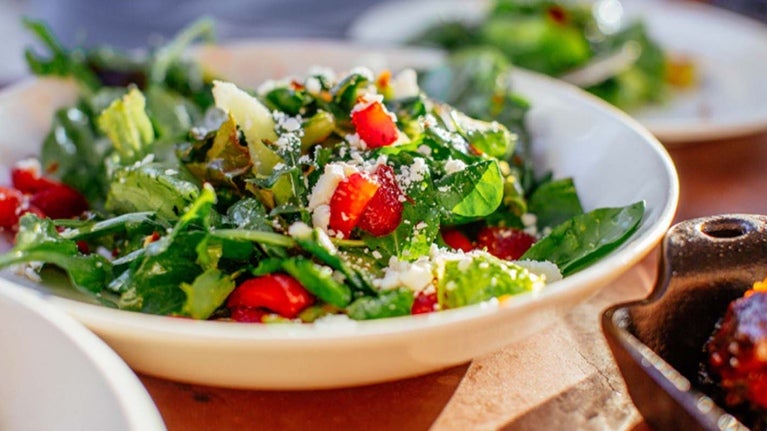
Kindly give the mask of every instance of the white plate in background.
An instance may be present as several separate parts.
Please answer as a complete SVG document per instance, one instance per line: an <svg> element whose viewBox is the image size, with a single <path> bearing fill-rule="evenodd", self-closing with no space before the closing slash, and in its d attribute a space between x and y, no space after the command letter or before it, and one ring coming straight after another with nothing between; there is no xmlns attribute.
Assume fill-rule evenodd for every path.
<svg viewBox="0 0 767 431"><path fill-rule="evenodd" d="M166 430L163 422L149 395L136 376L128 367L103 341L61 310L44 300L41 294L0 279L0 395L0 429L17 431L68 430L151 431Z"/></svg>
<svg viewBox="0 0 767 431"><path fill-rule="evenodd" d="M634 110L629 113L646 127L665 144L669 146L698 141L720 139L760 132L767 130L767 26L737 14L712 6L690 1L646 0L622 0L626 16L640 18L646 23L650 35L671 53L687 55L695 62L700 79L698 86L688 90L674 92L666 103ZM379 4L369 9L350 27L349 36L354 40L370 43L401 45L431 25L446 20L480 21L492 2L485 0L397 0Z"/></svg>

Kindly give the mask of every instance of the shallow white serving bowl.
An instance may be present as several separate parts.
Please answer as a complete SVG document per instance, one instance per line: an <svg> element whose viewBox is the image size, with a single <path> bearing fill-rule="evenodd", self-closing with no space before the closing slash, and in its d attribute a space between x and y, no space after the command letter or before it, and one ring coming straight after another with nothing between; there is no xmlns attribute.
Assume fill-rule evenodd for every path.
<svg viewBox="0 0 767 431"><path fill-rule="evenodd" d="M45 301L40 293L14 285L6 280L0 280L0 364L0 430L99 430L122 431L159 431L165 429L161 418L150 397L136 376L128 367L106 344L67 314Z"/></svg>
<svg viewBox="0 0 767 431"><path fill-rule="evenodd" d="M557 176L573 176L586 209L647 201L647 215L633 238L597 264L535 294L523 294L501 304L494 302L431 314L364 322L316 325L255 325L187 320L114 310L76 300L73 292L39 285L6 273L17 282L52 292L49 300L76 317L107 341L136 371L188 382L233 387L287 389L325 388L373 383L421 374L462 363L532 334L586 299L642 258L657 244L672 220L678 197L678 185L675 170L665 150L647 131L622 113L572 87L542 76L518 71L513 77L515 88L533 102L528 122L534 140L536 164L542 169L553 169ZM265 79L302 73L315 64L343 70L356 65L397 69L407 65L424 66L438 61L440 56L431 51L394 49L383 51L338 42L271 41L246 43L200 50L197 55L215 72L244 86L254 86ZM0 93L0 166L7 166L15 160L35 153L48 125L54 107L73 101L76 94L69 83L46 80L29 82Z"/></svg>

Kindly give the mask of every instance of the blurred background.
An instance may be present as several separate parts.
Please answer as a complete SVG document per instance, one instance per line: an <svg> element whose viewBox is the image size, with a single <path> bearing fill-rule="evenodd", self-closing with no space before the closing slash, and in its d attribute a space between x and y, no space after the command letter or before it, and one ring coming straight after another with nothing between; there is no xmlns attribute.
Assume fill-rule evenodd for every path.
<svg viewBox="0 0 767 431"><path fill-rule="evenodd" d="M25 16L46 20L65 46L105 44L126 48L145 46L147 42L171 35L190 22L203 15L215 18L218 38L222 40L247 37L303 37L344 38L351 23L369 7L384 0L218 0L214 2L206 0L123 0L112 1L91 0L0 0L0 78L0 84L6 83L26 74L22 53L31 40L20 24L20 17ZM767 22L767 0L708 0L716 5L752 16Z"/></svg>

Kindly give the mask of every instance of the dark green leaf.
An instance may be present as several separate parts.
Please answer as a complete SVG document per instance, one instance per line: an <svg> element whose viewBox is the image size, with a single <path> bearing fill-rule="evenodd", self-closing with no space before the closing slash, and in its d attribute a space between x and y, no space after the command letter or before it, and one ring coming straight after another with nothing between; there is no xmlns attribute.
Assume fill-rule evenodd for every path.
<svg viewBox="0 0 767 431"><path fill-rule="evenodd" d="M348 286L333 279L333 270L327 266L318 265L306 259L300 257L296 257L282 262L282 268L289 274L298 280L304 288L323 301L332 305L339 307L344 307L350 303L351 299L351 291Z"/></svg>
<svg viewBox="0 0 767 431"><path fill-rule="evenodd" d="M571 178L565 178L546 182L537 187L528 202L528 211L536 215L538 229L542 230L547 227L554 227L574 217L583 213L583 209L573 182Z"/></svg>
<svg viewBox="0 0 767 431"><path fill-rule="evenodd" d="M557 265L564 276L571 274L589 265L619 246L636 230L644 214L645 205L643 200L625 207L609 208L601 208L575 217L557 226L546 236L532 246L521 258L531 260L547 260Z"/></svg>

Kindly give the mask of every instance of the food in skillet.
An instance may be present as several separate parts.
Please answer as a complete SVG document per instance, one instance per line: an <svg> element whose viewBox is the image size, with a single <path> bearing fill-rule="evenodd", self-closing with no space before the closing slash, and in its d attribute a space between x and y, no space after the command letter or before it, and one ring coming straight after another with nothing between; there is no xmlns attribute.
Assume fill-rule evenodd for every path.
<svg viewBox="0 0 767 431"><path fill-rule="evenodd" d="M251 91L230 82L208 79L199 66L180 57L184 46L209 29L204 22L186 30L173 42L137 59L109 51L69 51L62 48L40 23L29 23L52 50L49 59L27 54L35 72L74 77L82 90L79 104L58 111L39 158L15 164L12 173L13 188L0 198L5 230L16 233L14 250L0 257L0 266L20 265L33 276L41 264L63 269L74 287L95 296L107 305L146 313L252 322L312 321L335 314L363 320L445 310L539 289L594 262L625 241L642 221L644 203L584 212L571 180L535 176L518 145L522 129L526 104L498 79L508 72L504 63L491 62L486 75L471 73L465 84L476 111L488 113L486 120L473 119L452 106L428 97L419 87L415 71L374 74L363 67L343 73L316 68L301 76L270 81ZM57 213L39 202L65 202L38 196L66 190L88 205Z"/></svg>
<svg viewBox="0 0 767 431"><path fill-rule="evenodd" d="M730 303L724 316L718 323L714 333L705 346L708 361L706 368L722 393L723 405L733 409L733 413L739 416L742 421L755 429L764 429L767 410L767 280L755 283L743 296Z"/></svg>

